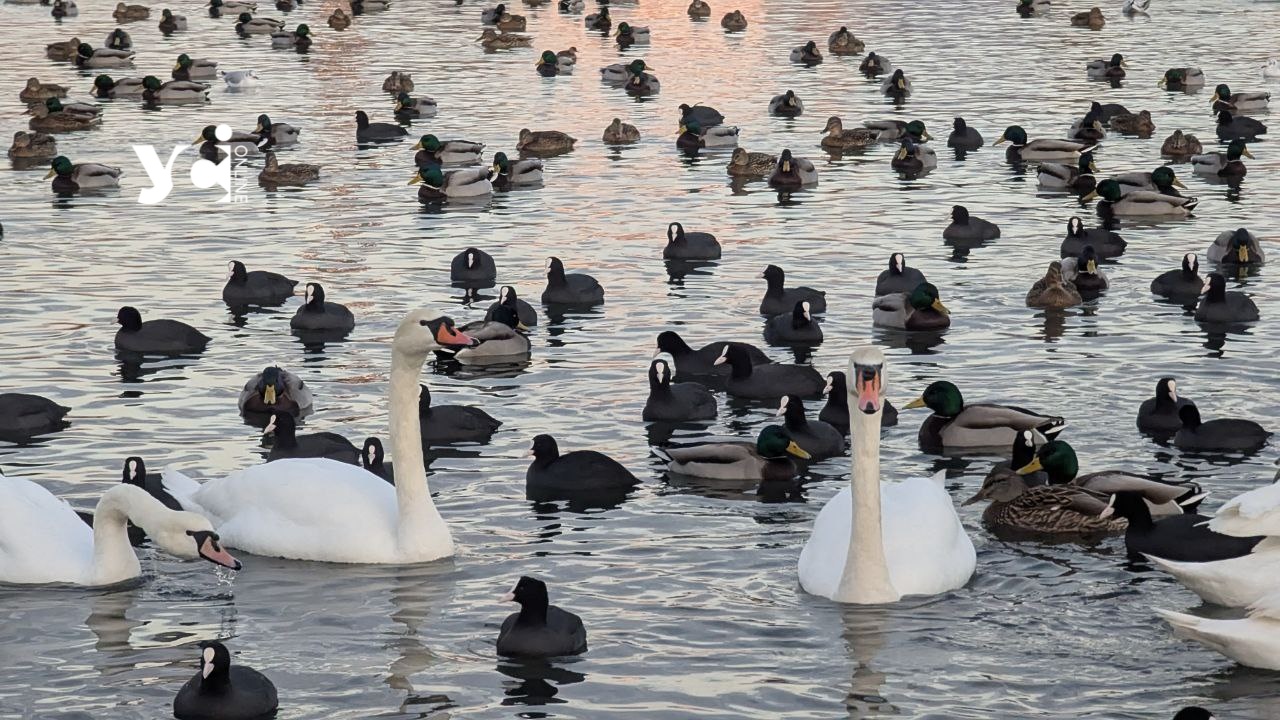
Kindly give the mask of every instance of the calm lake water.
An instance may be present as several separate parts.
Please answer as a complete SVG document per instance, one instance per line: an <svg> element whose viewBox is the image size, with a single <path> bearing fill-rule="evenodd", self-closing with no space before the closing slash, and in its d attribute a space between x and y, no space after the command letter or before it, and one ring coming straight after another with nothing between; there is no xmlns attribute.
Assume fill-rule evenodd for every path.
<svg viewBox="0 0 1280 720"><path fill-rule="evenodd" d="M250 557L234 579L144 553L145 579L127 591L0 589L0 716L159 718L196 666L196 642L219 637L279 687L282 718L493 718L1168 718L1183 704L1202 704L1232 720L1280 717L1280 680L1173 638L1151 608L1189 609L1198 600L1164 575L1126 566L1122 539L1092 545L1001 542L980 526L981 505L959 509L978 549L978 572L963 590L880 608L847 608L800 592L794 566L816 512L848 479L846 458L814 464L801 494L765 503L750 490L669 483L649 451L650 434L640 419L655 334L676 327L693 343L733 338L762 344L758 273L770 262L829 294L825 342L809 360L822 372L844 368L851 348L872 341L890 348L889 395L899 406L936 378L956 381L970 400L1005 400L1068 417L1084 469L1119 468L1199 481L1215 491L1205 508L1272 479L1274 448L1250 457L1189 456L1138 436L1133 417L1161 375L1174 375L1206 415L1271 420L1278 412L1280 292L1264 271L1239 283L1260 305L1263 321L1242 333L1208 334L1182 308L1153 300L1149 280L1239 225L1273 236L1280 160L1265 141L1238 191L1178 173L1201 202L1193 219L1122 227L1129 251L1107 268L1113 289L1085 307L1050 317L1024 306L1025 291L1057 254L1069 216L1095 217L1071 196L1044 194L988 147L956 162L943 147L953 117L962 113L991 142L1016 121L1034 137L1061 137L1094 98L1152 111L1158 128L1151 140L1110 136L1096 156L1103 173L1153 169L1163 138L1178 127L1214 139L1208 94L1163 93L1156 82L1168 66L1195 64L1236 91L1262 89L1260 68L1280 37L1280 4L1234 0L1158 0L1150 17L1123 18L1115 1L1101 33L1069 27L1068 17L1089 3L1056 3L1047 18L1019 20L1010 1L737 3L752 23L745 33L725 35L715 0L711 22L690 22L683 0L614 5L614 18L652 27L653 46L620 53L609 37L583 31L581 16L523 7L536 48L486 55L478 45L480 3L405 2L336 34L324 22L334 4L312 0L286 21L309 23L317 38L309 56L271 50L267 38L244 40L188 2L189 32L161 38L154 18L132 25L137 74L165 76L181 51L261 74L257 90L233 95L216 84L208 105L144 111L135 100L106 101L102 129L58 137L63 155L125 168L121 191L58 201L39 170L1 169L0 389L37 392L74 407L71 428L26 447L0 446L5 474L33 479L82 507L117 480L126 455L209 479L260 461L260 436L236 414L236 395L247 377L273 361L302 374L318 398L305 430L385 436L389 337L405 310L446 307L460 323L481 317L490 298L470 308L448 283L449 258L470 244L494 254L502 281L535 300L548 254L601 279L607 304L534 329L532 362L516 370L428 375L436 401L481 404L505 424L489 446L459 449L431 461L431 484L460 549L455 560L414 567L337 567ZM223 206L185 181L193 153L175 163L176 190L164 204L145 208L134 199L149 182L129 143L153 143L162 157L212 122L250 131L259 112L302 128L302 142L279 159L322 164L323 180L302 190L252 191L249 203ZM411 187L413 137L425 131L512 152L519 128L562 129L582 140L574 153L547 161L545 186L424 210ZM92 76L42 58L43 44L76 35L98 46L114 25L107 0L81 0L79 17L56 25L45 8L1 5L0 128L26 128L16 95L28 75L70 86L85 100ZM230 259L324 285L330 299L351 306L360 323L348 341L309 349L289 334L290 305L236 320L219 299ZM540 432L554 432L563 448L597 448L615 456L646 481L622 505L598 511L525 501L523 452ZM679 102L713 104L742 129L742 146L777 153L786 146L818 163L821 184L784 199L761 183L730 187L723 152L685 160L674 149ZM547 579L554 601L584 617L592 649L575 661L529 666L496 659L493 639L510 607L495 602L522 573ZM908 338L871 329L873 280L895 250L926 273L953 312L953 328L938 339ZM816 145L831 114L846 120L922 118L933 132L941 166L921 179L903 181L890 170L891 145L832 161ZM114 312L129 303L149 318L183 318L214 338L204 356L125 368L113 357ZM916 94L896 109L843 57L809 70L786 62L789 49L844 25L907 72ZM442 109L398 145L356 149L353 111L391 119L381 81L391 69L406 69ZM913 410L883 436L886 477L946 471L957 503L976 490L994 457L943 459L919 453L915 430L926 414ZM670 279L660 258L668 221L718 235L725 259L683 279ZM599 82L598 66L644 56L663 83L660 95L640 103ZM941 241L953 203L1002 225L1003 238L965 253ZM753 436L772 413L722 402L720 420L676 437ZM536 50L579 48L578 72L549 80L534 74ZM1086 80L1084 63L1116 52L1128 58L1130 77L1118 88ZM623 150L602 145L599 134L615 115L639 127L644 140ZM791 87L807 106L796 121L768 117L767 100Z"/></svg>

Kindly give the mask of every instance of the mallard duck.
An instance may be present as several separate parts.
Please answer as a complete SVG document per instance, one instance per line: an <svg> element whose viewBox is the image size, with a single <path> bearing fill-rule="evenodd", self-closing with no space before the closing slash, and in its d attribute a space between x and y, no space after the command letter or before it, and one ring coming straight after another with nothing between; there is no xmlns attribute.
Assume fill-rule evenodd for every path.
<svg viewBox="0 0 1280 720"><path fill-rule="evenodd" d="M172 71L172 79L177 80L200 81L217 77L218 62L206 59L194 59L184 52L176 58Z"/></svg>
<svg viewBox="0 0 1280 720"><path fill-rule="evenodd" d="M251 70L225 71L219 70L217 75L224 80L227 90L234 92L249 89L257 86L259 79L255 71Z"/></svg>
<svg viewBox="0 0 1280 720"><path fill-rule="evenodd" d="M543 160L535 158L528 158L511 161L504 152L496 152L494 156L492 166L492 182L494 186L503 188L518 185L536 184L543 181Z"/></svg>
<svg viewBox="0 0 1280 720"><path fill-rule="evenodd" d="M1061 261L1051 261L1044 277L1036 281L1028 292L1026 298L1026 306L1036 308L1063 309L1081 304L1083 300L1080 293L1073 283L1063 277Z"/></svg>
<svg viewBox="0 0 1280 720"><path fill-rule="evenodd" d="M276 0L275 7L282 12L291 12L298 9L303 1L301 0Z"/></svg>
<svg viewBox="0 0 1280 720"><path fill-rule="evenodd" d="M559 11L567 13L579 13L583 11L585 7L585 0L559 0L557 4Z"/></svg>
<svg viewBox="0 0 1280 720"><path fill-rule="evenodd" d="M420 201L430 202L450 197L473 197L492 194L491 169L487 167L483 168L466 169L443 172L438 165L419 169L408 184L421 184L418 195Z"/></svg>
<svg viewBox="0 0 1280 720"><path fill-rule="evenodd" d="M1019 0L1016 10L1020 17L1025 18L1033 17L1041 15L1045 13L1049 10L1051 5L1050 0Z"/></svg>
<svg viewBox="0 0 1280 720"><path fill-rule="evenodd" d="M1109 59L1101 59L1088 62L1086 66L1087 75L1091 79L1101 79L1114 80L1123 79L1126 74L1125 67L1127 66L1121 53L1116 53Z"/></svg>
<svg viewBox="0 0 1280 720"><path fill-rule="evenodd" d="M57 156L51 163L51 168L45 179L53 178L52 191L59 194L73 193L84 190L117 188L122 171L118 168L92 163L73 164L66 156Z"/></svg>
<svg viewBox="0 0 1280 720"><path fill-rule="evenodd" d="M484 25L493 25L505 14L507 9L505 4L500 4L494 7L482 10L481 15L481 23Z"/></svg>
<svg viewBox="0 0 1280 720"><path fill-rule="evenodd" d="M329 17L327 23L330 28L336 31L342 31L350 27L351 23L351 16L346 13L340 8L335 8L334 12Z"/></svg>
<svg viewBox="0 0 1280 720"><path fill-rule="evenodd" d="M1225 109L1218 112L1216 130L1217 136L1222 140L1230 140L1239 139L1249 141L1256 141L1257 136L1267 133L1267 127L1257 119L1241 116L1233 116L1231 112Z"/></svg>
<svg viewBox="0 0 1280 720"><path fill-rule="evenodd" d="M584 19L584 24L587 29L592 30L608 31L612 25L612 20L609 11L608 6L601 6L598 12L586 15Z"/></svg>
<svg viewBox="0 0 1280 720"><path fill-rule="evenodd" d="M927 171L937 167L937 159L935 151L927 145L917 142L910 136L904 136L901 140L899 149L891 161L891 166L895 171L908 175L912 175Z"/></svg>
<svg viewBox="0 0 1280 720"><path fill-rule="evenodd" d="M1122 114L1113 116L1109 122L1111 128L1117 132L1124 134L1135 135L1142 138L1150 137L1156 128L1149 111L1143 110L1136 114Z"/></svg>
<svg viewBox="0 0 1280 720"><path fill-rule="evenodd" d="M1170 91L1187 91L1203 87L1205 83L1205 76L1199 68L1193 67L1168 68L1157 85Z"/></svg>
<svg viewBox="0 0 1280 720"><path fill-rule="evenodd" d="M708 128L723 124L725 119L722 113L710 106L699 104L692 105L682 104L678 106L680 113L680 124L683 125L690 121L695 121L703 128Z"/></svg>
<svg viewBox="0 0 1280 720"><path fill-rule="evenodd" d="M134 53L130 51L116 50L105 48L95 49L87 43L81 43L78 48L75 63L77 67L91 69L122 68L130 68L133 64Z"/></svg>
<svg viewBox="0 0 1280 720"><path fill-rule="evenodd" d="M748 22L743 13L739 10L735 10L724 15L721 21L721 27L729 31L741 31L747 28Z"/></svg>
<svg viewBox="0 0 1280 720"><path fill-rule="evenodd" d="M677 448L652 448L654 454L667 464L668 471L677 474L710 479L761 482L789 481L796 477L798 469L792 457L807 459L811 457L791 439L782 426L770 425L762 429L754 445L747 443L713 443Z"/></svg>
<svg viewBox="0 0 1280 720"><path fill-rule="evenodd" d="M615 36L616 43L623 49L638 44L646 45L650 43L650 31L648 27L634 26L626 22L621 22L618 26Z"/></svg>
<svg viewBox="0 0 1280 720"><path fill-rule="evenodd" d="M885 79L881 84L881 93L887 97L900 100L911 95L911 82L905 75L901 69L895 69L889 78Z"/></svg>
<svg viewBox="0 0 1280 720"><path fill-rule="evenodd" d="M1093 145L1105 138L1106 133L1103 126L1100 113L1092 109L1073 124L1067 134L1067 139Z"/></svg>
<svg viewBox="0 0 1280 720"><path fill-rule="evenodd" d="M859 55L864 51L865 43L853 35L846 26L842 26L828 37L828 47L830 52L835 55Z"/></svg>
<svg viewBox="0 0 1280 720"><path fill-rule="evenodd" d="M879 296L890 294L910 293L920 285L927 282L926 277L918 268L905 266L905 257L903 253L894 253L890 256L888 267L878 275L874 295Z"/></svg>
<svg viewBox="0 0 1280 720"><path fill-rule="evenodd" d="M687 13L690 17L701 18L709 17L711 13L710 5L704 0L692 0L687 9Z"/></svg>
<svg viewBox="0 0 1280 720"><path fill-rule="evenodd" d="M237 34L243 37L262 34L269 35L279 32L284 29L284 22L270 18L254 18L250 12L243 12L238 15L235 30Z"/></svg>
<svg viewBox="0 0 1280 720"><path fill-rule="evenodd" d="M259 182L265 185L287 185L294 186L303 185L308 182L319 179L320 173L320 166L311 164L293 163L281 165L273 152L267 152L264 168L258 176Z"/></svg>
<svg viewBox="0 0 1280 720"><path fill-rule="evenodd" d="M1254 92L1232 93L1228 84L1220 84L1215 87L1214 94L1211 99L1211 105L1219 102L1226 103L1230 111L1235 112L1266 110L1269 104L1270 92Z"/></svg>
<svg viewBox="0 0 1280 720"><path fill-rule="evenodd" d="M978 150L984 143L984 139L978 131L968 126L966 120L962 117L956 117L953 121L953 131L948 137L947 146L956 150L969 151Z"/></svg>
<svg viewBox="0 0 1280 720"><path fill-rule="evenodd" d="M75 59L81 42L78 37L74 37L66 41L50 43L46 45L46 57L53 60L62 61L70 61Z"/></svg>
<svg viewBox="0 0 1280 720"><path fill-rule="evenodd" d="M1177 516L1194 512L1205 495L1201 487L1193 482L1165 482L1122 471L1107 470L1079 475L1079 458L1072 446L1065 441L1054 439L1041 444L1032 461L1016 470L1017 474L1025 476L1041 471L1045 473L1051 486L1070 486L1101 494L1132 493L1141 498L1140 504L1151 513L1161 516Z"/></svg>
<svg viewBox="0 0 1280 720"><path fill-rule="evenodd" d="M788 90L784 93L773 97L769 104L769 113L773 115L792 118L800 116L803 112L803 104L799 97L792 90Z"/></svg>
<svg viewBox="0 0 1280 720"><path fill-rule="evenodd" d="M532 37L513 33L500 33L491 28L485 28L477 40L484 48L492 50L522 47L529 47L532 43ZM551 53L553 59L555 53Z"/></svg>
<svg viewBox="0 0 1280 720"><path fill-rule="evenodd" d="M257 134L234 131L224 138L217 135L217 126L207 124L192 142L193 145L198 146L198 154L203 158L212 162L220 162L226 157L224 149L239 157L259 154L260 150L259 146L260 140Z"/></svg>
<svg viewBox="0 0 1280 720"><path fill-rule="evenodd" d="M58 98L48 98L43 105L37 105L26 111L33 116L29 122L29 129L42 132L51 133L71 132L95 128L101 124L101 117L97 113L66 111ZM84 105L78 103L74 105Z"/></svg>
<svg viewBox="0 0 1280 720"><path fill-rule="evenodd" d="M163 83L154 76L146 76L143 80L144 91L143 96L144 101L151 104L170 104L196 102L202 102L208 99L209 86L202 83L179 80L173 80Z"/></svg>
<svg viewBox="0 0 1280 720"><path fill-rule="evenodd" d="M463 140L455 140L441 141L435 135L429 134L422 136L412 149L419 151L415 157L415 163L420 167L431 164L474 164L480 162L484 144ZM434 163L427 162L434 159Z"/></svg>
<svg viewBox="0 0 1280 720"><path fill-rule="evenodd" d="M1188 253L1183 256L1182 264L1179 269L1164 272L1152 281L1150 289L1152 293L1169 299L1196 302L1199 296L1203 292L1205 281L1200 275L1197 256L1193 253Z"/></svg>
<svg viewBox="0 0 1280 720"><path fill-rule="evenodd" d="M555 53L556 60L560 74L571 74L577 62L577 49L575 45L569 48Z"/></svg>
<svg viewBox="0 0 1280 720"><path fill-rule="evenodd" d="M904 293L892 293L875 297L872 306L873 325L911 331L938 331L950 327L950 312L941 301L936 287L930 283L924 282L916 286L912 291Z"/></svg>
<svg viewBox="0 0 1280 720"><path fill-rule="evenodd" d="M308 51L313 43L308 24L299 24L294 31L279 31L271 33L271 43L273 48L280 49L292 49L302 52Z"/></svg>
<svg viewBox="0 0 1280 720"><path fill-rule="evenodd" d="M557 155L572 151L577 140L565 133L553 130L547 131L533 131L526 128L520 130L516 147L519 152L538 155Z"/></svg>
<svg viewBox="0 0 1280 720"><path fill-rule="evenodd" d="M166 8L162 12L162 17L159 23L159 28L162 33L167 35L176 32L188 30L188 24L185 16L174 14L170 9Z"/></svg>
<svg viewBox="0 0 1280 720"><path fill-rule="evenodd" d="M50 158L57 155L56 138L42 132L36 132L16 131L12 144L8 151L8 157L16 159L27 159Z"/></svg>
<svg viewBox="0 0 1280 720"><path fill-rule="evenodd" d="M262 147L268 147L292 145L298 142L300 131L294 126L284 123L274 123L267 114L260 114L257 119L257 123L252 134L257 136Z"/></svg>
<svg viewBox="0 0 1280 720"><path fill-rule="evenodd" d="M794 63L806 65L810 67L822 63L824 59L819 50L815 42L811 40L804 45L793 48L790 53L790 61Z"/></svg>
<svg viewBox="0 0 1280 720"><path fill-rule="evenodd" d="M140 5L129 5L123 2L118 2L113 13L113 17L119 22L128 22L146 19L150 16L150 11L148 7Z"/></svg>
<svg viewBox="0 0 1280 720"><path fill-rule="evenodd" d="M1081 153L1076 167L1057 163L1043 162L1039 164L1037 172L1038 186L1044 188L1069 190L1081 195L1091 192L1096 186L1096 179L1094 175L1097 171L1092 150Z"/></svg>
<svg viewBox="0 0 1280 720"><path fill-rule="evenodd" d="M382 85L383 92L394 94L401 92L412 92L415 87L410 73L398 71L392 71L384 81Z"/></svg>
<svg viewBox="0 0 1280 720"><path fill-rule="evenodd" d="M769 185L777 189L795 189L818 182L818 171L812 162L806 158L793 156L789 149L784 149L778 158L778 161L768 179Z"/></svg>
<svg viewBox="0 0 1280 720"><path fill-rule="evenodd" d="M629 75L623 90L629 95L637 97L642 97L657 94L660 90L660 82L654 75L644 72Z"/></svg>
<svg viewBox="0 0 1280 720"><path fill-rule="evenodd" d="M1100 8L1094 6L1089 11L1073 14L1069 23L1075 27L1086 27L1092 30L1100 30L1105 24L1105 19Z"/></svg>
<svg viewBox="0 0 1280 720"><path fill-rule="evenodd" d="M1163 143L1161 149L1161 155L1178 161L1187 161L1191 156L1203 153L1203 147L1195 135L1185 134L1180 129L1174 131Z"/></svg>
<svg viewBox="0 0 1280 720"><path fill-rule="evenodd" d="M54 0L51 12L52 17L59 19L69 17L75 17L79 15L78 7L73 0Z"/></svg>
<svg viewBox="0 0 1280 720"><path fill-rule="evenodd" d="M1111 178L1121 185L1122 194L1126 195L1135 191L1144 190L1158 192L1162 194L1174 196L1182 196L1176 188L1186 189L1186 186L1181 183L1172 169L1166 166L1162 166L1151 172L1137 172L1121 174Z"/></svg>
<svg viewBox="0 0 1280 720"><path fill-rule="evenodd" d="M891 71L892 67L888 59L874 52L870 52L863 60L860 64L859 71L865 75L871 77L889 72Z"/></svg>
<svg viewBox="0 0 1280 720"><path fill-rule="evenodd" d="M116 50L128 50L132 48L132 41L129 33L120 28L116 28L107 36L104 42L104 46L109 49Z"/></svg>
<svg viewBox="0 0 1280 720"><path fill-rule="evenodd" d="M32 77L27 80L24 89L19 92L20 101L28 103L39 103L51 98L65 98L67 94L66 87L50 83L41 83L36 77Z"/></svg>
<svg viewBox="0 0 1280 720"><path fill-rule="evenodd" d="M351 0L349 4L353 15L361 15L376 12L382 12L388 10L391 4L388 0Z"/></svg>
<svg viewBox="0 0 1280 720"><path fill-rule="evenodd" d="M1062 417L1044 415L1020 408L993 404L966 404L959 389L950 381L935 381L929 385L921 396L905 405L903 409L927 407L934 413L921 424L918 438L921 448L927 451L950 449L998 448L1002 450L1011 447L1018 432L1026 430L1034 431L1033 440L1037 445L1066 427Z"/></svg>
<svg viewBox="0 0 1280 720"><path fill-rule="evenodd" d="M1202 292L1202 296L1196 308L1194 315L1195 320L1199 322L1226 324L1244 323L1257 321L1260 316L1256 304L1244 293L1226 291L1226 280L1224 275L1215 272L1210 274Z"/></svg>
<svg viewBox="0 0 1280 720"><path fill-rule="evenodd" d="M822 132L825 133L821 141L821 146L829 150L841 151L862 150L878 140L879 132L868 128L857 128L845 130L840 117L832 116L828 120Z"/></svg>
<svg viewBox="0 0 1280 720"><path fill-rule="evenodd" d="M1087 202L1096 198L1101 198L1100 206L1105 203L1107 207L1099 207L1100 214L1108 211L1116 216L1135 216L1150 217L1173 216L1183 217L1189 215L1198 203L1198 199L1166 195L1157 192L1145 191L1134 191L1126 195L1118 182L1112 179L1100 181L1095 189L1081 200Z"/></svg>
<svg viewBox="0 0 1280 720"><path fill-rule="evenodd" d="M739 130L736 126L728 126L720 125L704 129L696 120L689 120L680 127L680 131L676 143L678 148L685 151L692 151L702 148L730 147L736 146Z"/></svg>
<svg viewBox="0 0 1280 720"><path fill-rule="evenodd" d="M1218 264L1235 266L1260 265L1265 262L1265 255L1257 237L1246 228L1241 227L1233 231L1229 230L1224 231L1217 236L1206 252L1207 260Z"/></svg>
<svg viewBox="0 0 1280 720"><path fill-rule="evenodd" d="M35 117L44 117L53 113L64 113L69 116L82 121L89 122L101 119L102 107L96 104L70 101L64 103L59 98L50 98L41 103L29 105L25 114L29 114Z"/></svg>
<svg viewBox="0 0 1280 720"><path fill-rule="evenodd" d="M392 111L398 120L408 120L422 118L433 117L438 114L438 103L433 98L425 97L414 98L405 92L397 93L396 101Z"/></svg>
<svg viewBox="0 0 1280 720"><path fill-rule="evenodd" d="M998 145L1005 142L1012 143L1006 152L1006 157L1010 162L1025 161L1064 160L1076 162L1082 153L1093 149L1093 144L1066 140L1057 140L1039 139L1029 142L1026 133L1020 126L1014 125L1008 127L994 144Z"/></svg>
<svg viewBox="0 0 1280 720"><path fill-rule="evenodd" d="M1065 258L1061 262L1061 271L1064 279L1072 283L1080 294L1083 299L1088 300L1094 299L1109 287L1109 283L1105 275L1098 265L1098 257L1094 248L1090 245L1086 245L1078 256Z"/></svg>
<svg viewBox="0 0 1280 720"><path fill-rule="evenodd" d="M371 123L367 113L361 110L355 113L357 127L356 132L356 138L358 142L368 142L390 140L395 140L407 135L409 131L398 125L390 123Z"/></svg>
<svg viewBox="0 0 1280 720"><path fill-rule="evenodd" d="M209 13L211 17L219 17L224 14L235 15L242 12L248 12L252 13L257 11L257 3L240 0L210 0L208 5L209 9Z"/></svg>
<svg viewBox="0 0 1280 720"><path fill-rule="evenodd" d="M1078 217L1069 218L1066 236L1060 247L1061 258L1077 257L1087 244L1094 247L1096 253L1102 258L1109 258L1116 257L1122 254L1127 246L1126 242L1118 233L1102 227L1089 229L1085 228L1082 220Z"/></svg>
<svg viewBox="0 0 1280 720"><path fill-rule="evenodd" d="M951 211L951 223L944 229L942 234L944 239L950 241L981 241L998 239L1001 233L998 225L982 218L971 216L966 207L961 205L954 205Z"/></svg>
<svg viewBox="0 0 1280 720"><path fill-rule="evenodd" d="M631 144L639 141L641 136L639 130L633 125L627 123L623 123L620 118L614 117L610 125L605 128L602 138L603 142L607 144Z"/></svg>
<svg viewBox="0 0 1280 720"><path fill-rule="evenodd" d="M864 127L877 132L879 141L888 142L901 139L906 136L910 136L915 142L923 142L929 139L924 123L917 120L908 122L900 120L875 120L863 122Z"/></svg>
<svg viewBox="0 0 1280 720"><path fill-rule="evenodd" d="M508 306L499 304L486 319L465 324L458 329L480 344L462 348L452 348L437 351L438 356L449 357L461 363L474 365L517 362L528 358L531 352L531 342L525 333L530 329L519 321L517 312Z"/></svg>
<svg viewBox="0 0 1280 720"><path fill-rule="evenodd" d="M106 99L133 97L140 97L145 89L142 78L134 77L127 77L116 79L104 74L100 74L95 78L93 86L92 93L95 97Z"/></svg>
<svg viewBox="0 0 1280 720"><path fill-rule="evenodd" d="M1082 488L1064 485L1041 485L1028 487L1024 478L1008 468L995 468L986 477L980 490L961 505L969 505L985 500L990 502L982 516L984 524L993 529L1041 535L1090 535L1120 533L1128 527L1125 518L1114 517L1106 499Z"/></svg>
<svg viewBox="0 0 1280 720"><path fill-rule="evenodd" d="M771 174L777 163L777 156L768 153L756 152L750 152L744 148L735 148L727 166L727 174L733 177L763 177Z"/></svg>
<svg viewBox="0 0 1280 720"><path fill-rule="evenodd" d="M1215 152L1193 155L1190 160L1194 174L1236 178L1244 177L1247 173L1247 169L1240 157L1254 158L1243 139L1235 139L1230 144L1226 152Z"/></svg>

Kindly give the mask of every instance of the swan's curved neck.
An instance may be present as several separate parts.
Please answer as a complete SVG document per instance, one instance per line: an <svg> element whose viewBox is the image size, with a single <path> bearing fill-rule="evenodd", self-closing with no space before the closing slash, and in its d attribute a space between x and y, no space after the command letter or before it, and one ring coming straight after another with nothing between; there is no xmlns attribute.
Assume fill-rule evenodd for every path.
<svg viewBox="0 0 1280 720"><path fill-rule="evenodd" d="M427 481L422 445L419 414L419 378L425 357L412 357L393 349L388 401L390 428L389 434L395 466L396 479L395 486L399 518L398 535L401 549L420 547L429 540L433 525L441 520L431 498Z"/></svg>
<svg viewBox="0 0 1280 720"><path fill-rule="evenodd" d="M111 488L102 495L95 509L93 529L93 561L88 584L97 586L114 584L137 577L141 572L140 563L129 540L127 529L129 520L142 527L156 526L161 518L156 508L163 510L163 506L145 491L133 485L119 484Z"/></svg>
<svg viewBox="0 0 1280 720"><path fill-rule="evenodd" d="M857 407L857 401L849 404L852 451L851 486L852 510L851 536L837 595L843 601L864 604L895 602L899 597L890 580L883 544L881 508L879 453L882 409L873 414L867 414Z"/></svg>

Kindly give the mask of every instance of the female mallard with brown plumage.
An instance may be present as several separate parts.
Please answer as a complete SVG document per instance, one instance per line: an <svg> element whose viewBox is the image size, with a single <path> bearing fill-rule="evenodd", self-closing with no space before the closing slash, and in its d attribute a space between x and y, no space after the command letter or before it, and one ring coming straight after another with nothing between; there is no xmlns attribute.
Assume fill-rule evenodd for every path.
<svg viewBox="0 0 1280 720"><path fill-rule="evenodd" d="M1063 277L1061 261L1054 261L1050 263L1045 276L1033 284L1026 297L1026 306L1035 308L1063 309L1081 304L1083 300L1079 292L1073 283Z"/></svg>
<svg viewBox="0 0 1280 720"><path fill-rule="evenodd" d="M56 140L50 135L40 132L16 131L14 137L13 142L8 152L9 157L15 159L26 159L49 158L56 156L57 152Z"/></svg>
<svg viewBox="0 0 1280 720"><path fill-rule="evenodd" d="M686 12L690 17L701 18L709 17L711 13L710 5L704 0L692 0Z"/></svg>
<svg viewBox="0 0 1280 720"><path fill-rule="evenodd" d="M821 146L829 150L840 151L861 150L876 142L880 135L879 131L867 128L860 128L844 129L841 118L837 116L831 116L823 130L824 135L821 141Z"/></svg>
<svg viewBox="0 0 1280 720"><path fill-rule="evenodd" d="M1085 12L1076 13L1071 17L1070 24L1075 27L1086 27L1092 30L1100 30L1105 24L1105 19L1100 9L1096 6Z"/></svg>
<svg viewBox="0 0 1280 720"><path fill-rule="evenodd" d="M71 110L64 110L63 105L58 98L48 98L43 106L34 106L28 112L33 115L29 123L29 129L49 133L61 133L92 129L100 125L102 119L98 113L78 112Z"/></svg>
<svg viewBox="0 0 1280 720"><path fill-rule="evenodd" d="M1008 468L997 467L987 475L980 490L961 505L969 505L985 500L990 503L983 513L983 523L991 529L1038 534L1069 535L1089 535L1119 533L1127 529L1127 520L1114 516L1107 499L1082 488L1067 486L1043 485L1029 487L1023 477Z"/></svg>
<svg viewBox="0 0 1280 720"><path fill-rule="evenodd" d="M723 17L721 23L722 27L729 31L738 31L745 30L748 25L747 19L740 10L734 10Z"/></svg>
<svg viewBox="0 0 1280 720"><path fill-rule="evenodd" d="M267 152L266 156L265 165L258 177L261 184L270 186L283 185L299 186L319 178L321 166L301 163L279 164L274 152Z"/></svg>
<svg viewBox="0 0 1280 720"><path fill-rule="evenodd" d="M628 144L640 141L640 132L634 125L623 123L620 118L614 117L610 125L605 128L602 138L603 142L607 144Z"/></svg>
<svg viewBox="0 0 1280 720"><path fill-rule="evenodd" d="M526 128L520 130L516 148L520 152L524 153L542 155L552 155L570 152L577 140L565 133L553 130L549 131L532 131Z"/></svg>
<svg viewBox="0 0 1280 720"><path fill-rule="evenodd" d="M1195 135L1185 134L1179 129L1174 131L1163 143L1161 149L1162 156L1168 157L1176 161L1187 161L1191 156L1201 154L1204 147Z"/></svg>
<svg viewBox="0 0 1280 720"><path fill-rule="evenodd" d="M27 80L24 89L20 91L19 95L21 102L32 103L42 102L50 98L63 98L67 96L67 91L65 87L51 83L42 83L38 78L32 77Z"/></svg>
<svg viewBox="0 0 1280 720"><path fill-rule="evenodd" d="M777 156L768 153L756 152L750 152L743 148L739 147L734 150L727 167L728 175L736 177L763 177L772 173L774 168L777 164Z"/></svg>
<svg viewBox="0 0 1280 720"><path fill-rule="evenodd" d="M865 43L853 35L846 26L841 26L838 30L832 33L828 39L829 51L835 55L859 55L864 51Z"/></svg>

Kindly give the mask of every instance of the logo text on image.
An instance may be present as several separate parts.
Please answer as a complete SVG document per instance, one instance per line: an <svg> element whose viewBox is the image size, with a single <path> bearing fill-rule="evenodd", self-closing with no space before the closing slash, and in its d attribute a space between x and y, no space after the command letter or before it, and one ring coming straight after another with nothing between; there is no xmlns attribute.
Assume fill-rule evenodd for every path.
<svg viewBox="0 0 1280 720"><path fill-rule="evenodd" d="M238 143L233 145L223 144L217 145L227 155L221 162L215 163L203 158L196 159L190 170L190 180L195 187L203 189L219 186L227 192L216 203L246 202L250 197L240 170L251 150L246 143ZM134 145L133 149L138 156L153 186L139 191L138 203L151 205L161 203L173 189L172 168L177 158L193 145L175 145L166 165L162 163L154 147L149 145ZM226 143L232 138L232 129L227 125L218 125L215 129L215 136L220 143Z"/></svg>

